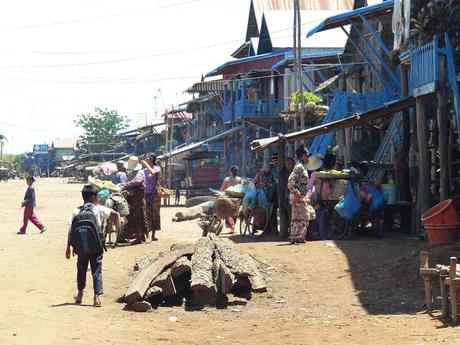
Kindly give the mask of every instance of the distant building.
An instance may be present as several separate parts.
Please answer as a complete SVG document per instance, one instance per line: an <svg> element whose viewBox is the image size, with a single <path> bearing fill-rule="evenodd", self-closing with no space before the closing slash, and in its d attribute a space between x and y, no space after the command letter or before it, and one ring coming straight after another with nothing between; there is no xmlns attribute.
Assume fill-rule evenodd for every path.
<svg viewBox="0 0 460 345"><path fill-rule="evenodd" d="M51 170L55 169L56 167L60 166L65 162L73 160L75 157L75 148L77 143L77 139L67 138L58 139L54 140L49 151L50 166Z"/></svg>
<svg viewBox="0 0 460 345"><path fill-rule="evenodd" d="M34 164L38 167L40 175L45 174L47 174L50 168L49 148L49 144L35 144L33 147L33 156Z"/></svg>

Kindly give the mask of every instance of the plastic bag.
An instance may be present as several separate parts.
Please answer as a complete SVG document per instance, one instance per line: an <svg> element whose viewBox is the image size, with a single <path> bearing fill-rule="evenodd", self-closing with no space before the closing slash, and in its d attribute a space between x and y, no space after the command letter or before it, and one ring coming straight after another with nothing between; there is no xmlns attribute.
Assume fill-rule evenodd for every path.
<svg viewBox="0 0 460 345"><path fill-rule="evenodd" d="M110 196L111 194L109 190L108 189L104 189L100 191L99 191L97 195L98 201L98 203L103 205Z"/></svg>
<svg viewBox="0 0 460 345"><path fill-rule="evenodd" d="M372 213L380 211L386 204L386 200L384 199L382 195L375 187L370 181L369 183L369 189L372 195L372 201L370 205L370 210Z"/></svg>
<svg viewBox="0 0 460 345"><path fill-rule="evenodd" d="M259 189L258 192L258 201L257 199L258 206L263 207L267 209L269 208L269 203L265 191L261 189Z"/></svg>
<svg viewBox="0 0 460 345"><path fill-rule="evenodd" d="M246 193L243 199L243 203L242 204L243 208L254 209L256 206L256 199L257 191L256 189L252 189L247 192Z"/></svg>
<svg viewBox="0 0 460 345"><path fill-rule="evenodd" d="M356 195L353 189L351 182L349 182L347 188L346 194L335 207L335 209L339 214L343 218L347 220L352 219L361 208L361 204Z"/></svg>

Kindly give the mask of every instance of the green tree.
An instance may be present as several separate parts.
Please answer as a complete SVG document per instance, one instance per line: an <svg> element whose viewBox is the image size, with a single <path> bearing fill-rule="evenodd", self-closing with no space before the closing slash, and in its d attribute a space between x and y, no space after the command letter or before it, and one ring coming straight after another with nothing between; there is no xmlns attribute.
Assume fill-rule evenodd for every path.
<svg viewBox="0 0 460 345"><path fill-rule="evenodd" d="M84 134L81 137L83 144L88 149L89 153L98 153L106 151L113 148L114 138L118 132L128 127L129 120L126 116L120 115L114 110L95 108L95 114L84 114L78 115L77 120L73 120L76 125L84 130Z"/></svg>
<svg viewBox="0 0 460 345"><path fill-rule="evenodd" d="M7 139L4 135L0 134L0 160L3 161L3 149L5 145L6 141L7 143Z"/></svg>

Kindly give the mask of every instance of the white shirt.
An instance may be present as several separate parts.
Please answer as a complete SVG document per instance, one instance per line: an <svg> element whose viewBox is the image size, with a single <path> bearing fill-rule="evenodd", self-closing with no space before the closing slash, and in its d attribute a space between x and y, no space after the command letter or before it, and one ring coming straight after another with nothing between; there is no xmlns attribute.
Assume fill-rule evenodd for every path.
<svg viewBox="0 0 460 345"><path fill-rule="evenodd" d="M102 226L102 222L110 217L112 211L113 210L109 208L101 205L95 205L91 203L88 202L83 205L86 206L92 206L92 210L96 218L97 222L100 228ZM71 231L71 225L74 217L80 212L80 208L75 208L68 220L69 230L69 234Z"/></svg>

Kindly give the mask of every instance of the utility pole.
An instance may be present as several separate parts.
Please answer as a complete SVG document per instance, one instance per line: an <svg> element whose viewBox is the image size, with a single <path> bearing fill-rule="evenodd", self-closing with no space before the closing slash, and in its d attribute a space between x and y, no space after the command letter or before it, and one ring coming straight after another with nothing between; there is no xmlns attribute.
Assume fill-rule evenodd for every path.
<svg viewBox="0 0 460 345"><path fill-rule="evenodd" d="M301 45L302 35L301 16L299 0L294 0L296 5L294 10L297 17L297 33L296 31L297 37L297 51L298 49L297 56L297 73L296 77L298 78L298 91L300 94L300 98L301 102L300 107L300 113L301 129L305 129L305 113L304 108L303 85L303 78L302 55L302 43Z"/></svg>
<svg viewBox="0 0 460 345"><path fill-rule="evenodd" d="M298 80L297 76L298 74L297 70L298 66L298 61L297 52L298 54L297 45L297 0L293 0L294 2L294 13L293 34L293 61L294 79L293 88L294 92L298 92ZM293 126L295 131L297 131L297 113L296 115L295 113Z"/></svg>

